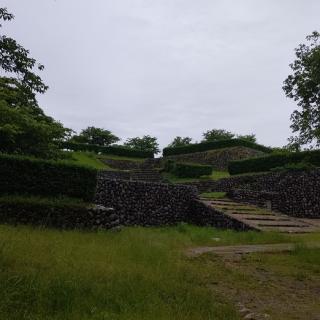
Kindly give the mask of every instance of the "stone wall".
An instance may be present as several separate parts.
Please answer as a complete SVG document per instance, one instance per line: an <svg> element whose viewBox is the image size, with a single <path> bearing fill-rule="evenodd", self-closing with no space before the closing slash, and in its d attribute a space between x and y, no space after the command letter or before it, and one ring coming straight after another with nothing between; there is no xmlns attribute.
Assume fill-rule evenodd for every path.
<svg viewBox="0 0 320 320"><path fill-rule="evenodd" d="M222 171L227 171L229 161L235 160L239 160L264 155L263 152L244 147L233 147L231 148L220 149L201 152L192 153L188 154L176 155L165 157L165 159L171 159L176 161L194 163L213 166L214 169Z"/></svg>
<svg viewBox="0 0 320 320"><path fill-rule="evenodd" d="M259 176L253 182L241 185L237 190L229 191L229 196L239 201L253 203L258 205L267 204L267 201L271 201L272 208L292 216L300 217L319 218L320 216L320 169L310 171L297 171L275 172Z"/></svg>
<svg viewBox="0 0 320 320"><path fill-rule="evenodd" d="M162 158L147 159L143 161L133 160L110 159L102 158L102 157L99 159L113 169L122 170L129 170L148 169L159 168L161 165Z"/></svg>
<svg viewBox="0 0 320 320"><path fill-rule="evenodd" d="M0 223L4 223L14 225L23 224L41 226L62 229L99 229L97 228L109 229L119 225L118 215L113 208L108 208L100 206L84 207L75 205L59 206L53 206L49 204L21 202L6 203L0 203Z"/></svg>
<svg viewBox="0 0 320 320"><path fill-rule="evenodd" d="M120 171L104 170L100 170L98 173L98 179L108 179L112 180L113 179L130 180L131 178L131 173L128 171Z"/></svg>
<svg viewBox="0 0 320 320"><path fill-rule="evenodd" d="M206 205L203 201L195 200L192 204L191 210L189 211L189 215L186 221L193 224L201 226L210 226L218 228L229 229L233 229L238 231L242 231L255 230L244 223L224 214L223 212Z"/></svg>
<svg viewBox="0 0 320 320"><path fill-rule="evenodd" d="M188 186L181 186L157 183L140 182L136 181L110 180L99 179L96 192L95 203L108 207L113 207L119 216L119 225L139 225L146 226L169 225L184 221L188 215L191 207L192 201L197 198L197 193L195 188Z"/></svg>
<svg viewBox="0 0 320 320"><path fill-rule="evenodd" d="M253 175L249 175L237 176L228 178L224 178L217 180L206 180L194 182L182 183L185 185L193 186L197 188L199 192L199 193L208 192L228 192L236 188L238 188L255 182L261 177L265 175L266 174L257 174Z"/></svg>

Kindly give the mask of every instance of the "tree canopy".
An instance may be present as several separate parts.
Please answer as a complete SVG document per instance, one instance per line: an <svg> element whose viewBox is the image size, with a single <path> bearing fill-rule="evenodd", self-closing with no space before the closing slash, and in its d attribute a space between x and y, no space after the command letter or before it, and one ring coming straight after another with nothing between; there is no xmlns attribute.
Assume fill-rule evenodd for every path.
<svg viewBox="0 0 320 320"><path fill-rule="evenodd" d="M297 148L302 145L313 145L320 146L320 33L315 30L312 34L306 37L306 44L300 44L295 50L296 59L289 65L293 72L286 79L284 82L283 89L287 97L292 99L297 102L299 109L294 111L291 116L292 125L291 125L294 135L289 139L289 143Z"/></svg>
<svg viewBox="0 0 320 320"><path fill-rule="evenodd" d="M137 137L132 138L128 138L124 144L127 147L143 151L150 151L156 154L160 152L159 145L156 137L151 137L150 135L146 135L141 138Z"/></svg>
<svg viewBox="0 0 320 320"><path fill-rule="evenodd" d="M108 146L121 140L120 139L120 138L114 135L111 131L103 129L104 128L97 128L93 126L89 127L86 127L88 128L82 130L80 134L78 135L73 136L71 140L75 142L82 143L93 144L103 146Z"/></svg>
<svg viewBox="0 0 320 320"><path fill-rule="evenodd" d="M35 63L37 61L29 56L29 51L25 49L13 39L1 34L0 37L0 69L5 76L0 76L0 135L1 141L0 152L21 153L46 158L57 157L60 153L57 146L57 142L64 139L71 131L65 128L61 124L45 114L38 104L36 97L36 93L43 93L49 88L35 72L36 68L39 72L44 69L43 65ZM0 20L5 21L9 21L15 17L5 8L0 8Z"/></svg>
<svg viewBox="0 0 320 320"><path fill-rule="evenodd" d="M182 137L178 136L176 137L175 137L173 141L168 145L169 148L185 146L191 144L192 140L192 138L188 137Z"/></svg>
<svg viewBox="0 0 320 320"><path fill-rule="evenodd" d="M203 133L203 138L202 142L212 142L216 141L232 139L236 138L244 140L251 142L256 142L256 138L255 134L243 135L236 134L231 132L224 129L213 129L207 131Z"/></svg>

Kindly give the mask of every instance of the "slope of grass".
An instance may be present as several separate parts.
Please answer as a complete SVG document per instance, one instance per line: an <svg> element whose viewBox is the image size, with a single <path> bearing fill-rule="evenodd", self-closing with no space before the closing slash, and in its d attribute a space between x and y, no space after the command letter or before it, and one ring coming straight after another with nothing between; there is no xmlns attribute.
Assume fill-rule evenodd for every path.
<svg viewBox="0 0 320 320"><path fill-rule="evenodd" d="M79 164L80 164L92 167L99 170L100 169L109 169L109 167L104 163L100 160L98 159L98 155L92 152L72 152L71 155L71 159Z"/></svg>

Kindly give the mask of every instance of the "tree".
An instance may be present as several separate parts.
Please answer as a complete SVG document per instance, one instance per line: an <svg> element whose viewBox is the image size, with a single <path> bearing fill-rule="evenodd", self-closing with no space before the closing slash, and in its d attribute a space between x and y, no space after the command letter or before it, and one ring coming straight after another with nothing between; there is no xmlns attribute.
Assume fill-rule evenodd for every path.
<svg viewBox="0 0 320 320"><path fill-rule="evenodd" d="M61 154L61 153L56 142L63 140L66 134L66 129L59 123L53 120L49 122L46 120L40 120L32 115L25 109L12 108L4 100L0 100L0 152L22 154L45 158L58 158Z"/></svg>
<svg viewBox="0 0 320 320"><path fill-rule="evenodd" d="M141 138L137 137L127 139L124 145L130 148L139 150L144 151L150 151L156 154L160 151L158 142L156 137L152 137L148 135L146 135Z"/></svg>
<svg viewBox="0 0 320 320"><path fill-rule="evenodd" d="M256 135L254 134L251 134L247 135L237 135L237 138L243 140L250 142L255 143L257 142L256 137Z"/></svg>
<svg viewBox="0 0 320 320"><path fill-rule="evenodd" d="M0 35L0 70L8 77L0 76L0 136L1 140L0 152L21 153L46 158L62 156L57 146L59 141L63 140L70 133L70 129L66 129L61 124L45 114L38 104L36 97L36 93L43 93L49 88L34 71L35 69L42 70L44 69L43 65L37 64L35 59L29 57L29 51L25 49L13 39L4 35ZM9 21L15 17L5 8L0 8L0 20L5 21Z"/></svg>
<svg viewBox="0 0 320 320"><path fill-rule="evenodd" d="M43 83L42 79L38 75L34 73L34 69L43 70L44 66L41 64L37 64L35 59L29 57L29 51L24 48L20 45L13 39L4 35L0 35L0 66L3 71L12 75L16 75L16 80L27 93L32 94L35 92L40 93L44 93L49 87ZM8 12L6 8L0 8L0 20L6 21L10 21L14 19L14 15ZM0 24L0 29L2 26Z"/></svg>
<svg viewBox="0 0 320 320"><path fill-rule="evenodd" d="M291 127L295 135L289 138L289 144L294 145L295 147L303 145L313 145L320 146L320 33L315 30L312 34L306 37L307 43L305 44L300 44L295 50L296 59L289 65L293 72L288 76L284 82L283 89L287 97L292 99L297 102L299 109L294 111L291 116Z"/></svg>
<svg viewBox="0 0 320 320"><path fill-rule="evenodd" d="M75 142L82 143L93 144L103 146L108 146L121 140L110 131L101 128L97 128L92 126L90 127L86 127L88 128L82 130L80 134L78 135L73 136L71 140Z"/></svg>
<svg viewBox="0 0 320 320"><path fill-rule="evenodd" d="M180 147L184 146L189 145L191 144L192 138L188 137L182 137L179 136L175 137L173 141L168 145L169 148Z"/></svg>
<svg viewBox="0 0 320 320"><path fill-rule="evenodd" d="M202 142L210 142L224 140L231 139L235 137L235 134L223 129L213 129L205 132L203 134L204 140L203 138Z"/></svg>

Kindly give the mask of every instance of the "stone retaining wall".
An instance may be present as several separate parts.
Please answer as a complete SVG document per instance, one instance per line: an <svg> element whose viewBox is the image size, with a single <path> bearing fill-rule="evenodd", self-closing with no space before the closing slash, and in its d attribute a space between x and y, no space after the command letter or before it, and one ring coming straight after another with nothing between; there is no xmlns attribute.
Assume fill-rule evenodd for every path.
<svg viewBox="0 0 320 320"><path fill-rule="evenodd" d="M108 207L113 207L119 216L119 225L140 225L145 226L168 225L177 224L175 223L185 221L188 215L191 207L192 201L197 198L197 193L195 188L188 186L181 186L158 183L153 183L133 181L115 180L108 180L100 179L98 182L95 200L95 203Z"/></svg>
<svg viewBox="0 0 320 320"><path fill-rule="evenodd" d="M131 173L128 171L120 171L104 170L100 170L98 173L98 179L101 180L99 179L105 180L103 179L108 179L112 180L113 179L130 180L131 178Z"/></svg>
<svg viewBox="0 0 320 320"><path fill-rule="evenodd" d="M233 160L239 160L259 156L265 154L263 152L244 147L233 147L231 148L220 149L201 152L169 156L165 157L165 159L171 159L176 161L193 163L213 166L214 169L222 171L226 171L228 167L228 163Z"/></svg>
<svg viewBox="0 0 320 320"><path fill-rule="evenodd" d="M195 182L183 183L184 185L188 185L196 187L198 189L199 193L208 192L228 192L236 188L238 188L255 182L260 178L266 174L254 174L256 175L251 175L237 176L228 178L224 178L217 180L207 180L199 181Z"/></svg>
<svg viewBox="0 0 320 320"><path fill-rule="evenodd" d="M210 226L218 228L229 229L233 229L239 231L243 231L254 230L254 229L243 223L226 215L221 211L215 209L198 200L199 201L193 201L191 209L188 217L187 222L197 225L202 226Z"/></svg>
<svg viewBox="0 0 320 320"><path fill-rule="evenodd" d="M88 229L92 230L100 228L109 229L119 225L118 215L113 208L107 208L100 206L87 207L75 206L55 206L33 203L26 203L19 202L15 203L0 203L0 223L4 223L14 225L23 224L50 227L61 229Z"/></svg>
<svg viewBox="0 0 320 320"><path fill-rule="evenodd" d="M229 192L229 196L236 200L256 204L261 206L262 204L266 205L267 201L271 201L272 208L292 216L299 217L320 218L320 169L310 171L297 171L275 172L259 176L254 182L241 185L239 188Z"/></svg>

